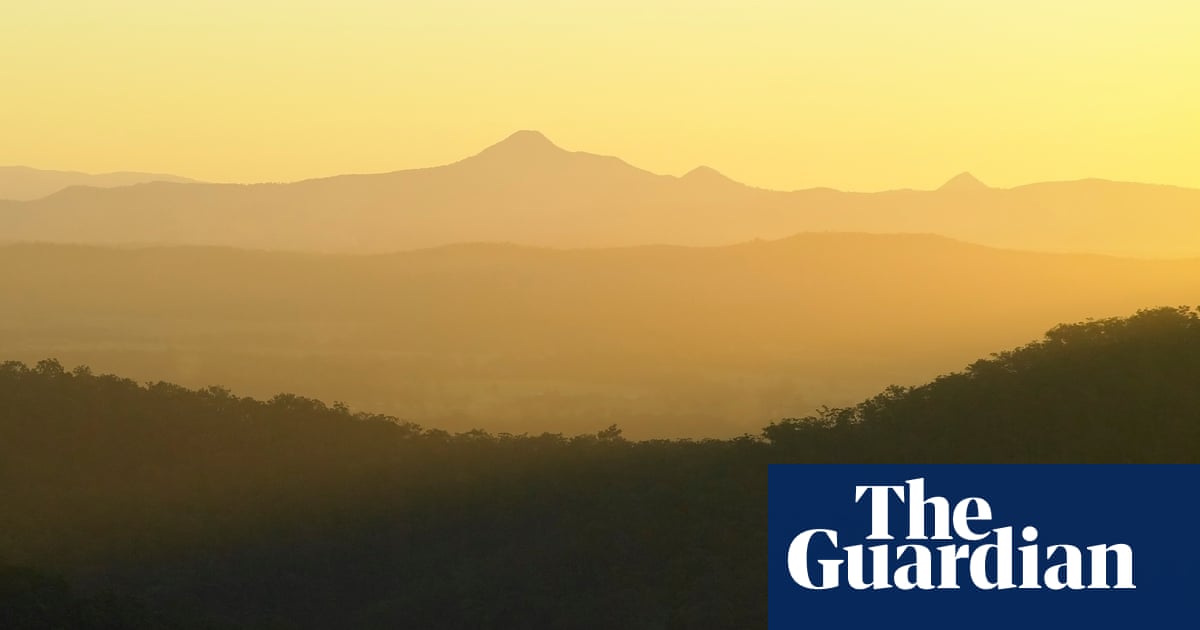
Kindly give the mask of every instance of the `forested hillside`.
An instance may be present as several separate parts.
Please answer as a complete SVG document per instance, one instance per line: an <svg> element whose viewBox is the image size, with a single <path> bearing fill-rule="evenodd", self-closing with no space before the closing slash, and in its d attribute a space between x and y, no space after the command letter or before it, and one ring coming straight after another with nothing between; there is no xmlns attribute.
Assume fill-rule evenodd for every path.
<svg viewBox="0 0 1200 630"><path fill-rule="evenodd" d="M771 424L759 436L707 441L627 441L616 428L576 437L443 432L286 394L262 403L216 388L194 391L167 384L146 385L45 361L32 367L8 362L0 371L0 561L64 578L73 588L24 570L6 569L0 576L0 610L11 611L4 627L44 627L52 603L67 602L83 627L243 627L636 628L763 627L765 617L766 478L768 462L1200 462L1200 313L1190 308L1163 308L1134 316L1060 326L1035 343L981 361L918 388L894 388L857 406Z"/></svg>

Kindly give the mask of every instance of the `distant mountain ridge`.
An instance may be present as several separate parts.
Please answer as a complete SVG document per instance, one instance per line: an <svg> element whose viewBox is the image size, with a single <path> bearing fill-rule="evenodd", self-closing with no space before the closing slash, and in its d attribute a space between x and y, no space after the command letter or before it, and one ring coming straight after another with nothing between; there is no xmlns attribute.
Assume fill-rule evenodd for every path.
<svg viewBox="0 0 1200 630"><path fill-rule="evenodd" d="M86 186L98 188L115 188L156 181L183 183L193 183L197 180L166 174L134 172L117 172L94 174L72 171L45 170L22 166L0 166L0 200L28 201L44 197L74 186Z"/></svg>
<svg viewBox="0 0 1200 630"><path fill-rule="evenodd" d="M991 246L1057 252L1079 252L1151 257L1200 257L1200 190L1098 180L1039 183L1007 189L990 188L968 174L958 175L936 191L900 190L868 193L813 189L788 192L759 189L740 184L705 166L680 177L650 173L613 157L564 150L536 131L520 131L475 155L444 166L377 174L345 175L289 183L252 185L151 183L112 189L68 189L36 201L0 202L0 240L109 244L222 245L257 249L377 253L463 242L506 242L545 247L611 247L661 243L696 246L722 245L754 239L774 239L805 231L932 233Z"/></svg>
<svg viewBox="0 0 1200 630"><path fill-rule="evenodd" d="M937 189L940 191L957 191L986 190L991 189L969 172L963 172L949 180Z"/></svg>
<svg viewBox="0 0 1200 630"><path fill-rule="evenodd" d="M206 247L106 247L26 244L0 247L0 358L33 361L49 357L146 380L165 379L195 388L217 382L256 397L290 391L394 414L422 424L458 430L480 427L498 431L587 431L616 421L637 437L734 436L762 419L805 413L820 404L847 404L891 384L920 382L997 348L1020 343L1057 322L1127 314L1148 304L1189 304L1200 294L1200 260L1149 260L997 250L934 236L827 233L717 247L650 246L604 249L549 249L500 244L464 244L382 255L279 253Z"/></svg>

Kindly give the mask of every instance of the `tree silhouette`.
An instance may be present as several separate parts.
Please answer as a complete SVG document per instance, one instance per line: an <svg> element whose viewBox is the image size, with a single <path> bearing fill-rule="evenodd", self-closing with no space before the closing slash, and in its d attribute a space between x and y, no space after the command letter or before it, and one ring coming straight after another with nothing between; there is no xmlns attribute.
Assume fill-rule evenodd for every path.
<svg viewBox="0 0 1200 630"><path fill-rule="evenodd" d="M772 423L758 435L725 440L625 440L615 424L587 435L450 433L285 393L266 401L240 397L220 387L192 390L165 383L142 384L45 359L32 367L10 361L0 365L0 559L39 570L0 570L0 627L283 627L294 628L761 627L765 621L766 465L772 462L1198 462L1200 456L1200 313L1181 307L1142 311L1132 317L1058 326L1034 343L992 356L919 387L892 387L858 405Z"/></svg>

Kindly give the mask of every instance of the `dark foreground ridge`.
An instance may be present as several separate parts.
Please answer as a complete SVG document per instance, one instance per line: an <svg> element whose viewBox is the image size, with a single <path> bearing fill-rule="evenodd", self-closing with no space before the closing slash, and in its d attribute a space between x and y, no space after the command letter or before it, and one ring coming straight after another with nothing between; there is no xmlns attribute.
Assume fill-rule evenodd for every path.
<svg viewBox="0 0 1200 630"><path fill-rule="evenodd" d="M1034 344L984 360L921 387L891 389L854 407L771 424L758 436L706 441L626 441L615 427L586 436L447 433L286 394L261 402L216 388L194 391L167 384L146 385L44 361L33 367L8 362L0 370L0 559L21 569L0 569L0 624L4 627L570 628L744 628L765 626L766 463L775 462L1198 462L1200 453L1200 313L1187 307L1146 310L1133 317L1059 326Z"/></svg>

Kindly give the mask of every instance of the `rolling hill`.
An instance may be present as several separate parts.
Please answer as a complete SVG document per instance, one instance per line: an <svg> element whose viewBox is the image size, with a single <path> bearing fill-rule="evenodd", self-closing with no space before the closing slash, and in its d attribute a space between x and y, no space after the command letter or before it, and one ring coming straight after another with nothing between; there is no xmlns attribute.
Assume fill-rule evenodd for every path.
<svg viewBox="0 0 1200 630"><path fill-rule="evenodd" d="M759 439L630 442L614 429L588 435L499 436L476 432L452 435L287 394L258 402L215 387L196 392L168 384L147 385L44 361L34 366L0 363L0 497L0 559L67 577L77 596L56 580L0 567L0 618L10 627L285 628L762 627L767 611L761 584L766 562L767 462L1195 463L1200 460L1200 320L1195 309L1154 309L1130 317L1057 326L1042 338L914 388L891 388L852 407L770 425Z"/></svg>
<svg viewBox="0 0 1200 630"><path fill-rule="evenodd" d="M83 186L95 188L113 188L153 182L191 183L195 180L172 175L131 172L119 172L99 174L92 174L70 171L43 170L19 166L0 167L0 200L28 201L41 198L74 186Z"/></svg>
<svg viewBox="0 0 1200 630"><path fill-rule="evenodd" d="M783 239L709 248L662 246L602 249L556 250L493 244L461 245L384 255L274 253L216 248L108 248L55 245L14 245L0 248L0 342L6 357L30 361L50 357L144 380L167 380L195 387L218 383L255 397L289 391L389 413L420 423L455 430L481 427L496 431L592 431L618 421L631 436L728 436L754 429L760 419L804 414L822 404L845 404L893 383L921 382L997 347L1011 346L1059 322L1127 314L1146 304L1190 304L1200 292L1200 260L1147 260L1000 250L922 235L806 234Z"/></svg>

